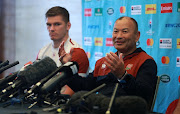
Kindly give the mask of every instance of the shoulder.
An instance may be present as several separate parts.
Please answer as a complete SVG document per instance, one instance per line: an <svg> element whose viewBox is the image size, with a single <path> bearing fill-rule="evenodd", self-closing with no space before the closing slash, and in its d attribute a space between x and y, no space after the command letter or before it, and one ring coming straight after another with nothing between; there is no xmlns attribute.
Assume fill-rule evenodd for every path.
<svg viewBox="0 0 180 114"><path fill-rule="evenodd" d="M50 44L47 44L39 50L39 52L37 56L37 59L41 59L46 50L50 49L52 47L52 43L48 43Z"/></svg>
<svg viewBox="0 0 180 114"><path fill-rule="evenodd" d="M70 38L68 41L70 45L71 43L72 47L77 48L82 48L78 43Z"/></svg>

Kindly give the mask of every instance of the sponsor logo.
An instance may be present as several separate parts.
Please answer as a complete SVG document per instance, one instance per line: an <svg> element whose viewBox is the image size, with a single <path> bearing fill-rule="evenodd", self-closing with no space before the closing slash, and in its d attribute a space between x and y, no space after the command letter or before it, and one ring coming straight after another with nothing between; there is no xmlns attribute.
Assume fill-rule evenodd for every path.
<svg viewBox="0 0 180 114"><path fill-rule="evenodd" d="M103 8L95 8L95 16L102 16L103 14Z"/></svg>
<svg viewBox="0 0 180 114"><path fill-rule="evenodd" d="M120 13L125 13L126 11L126 7L125 6L121 6L120 9Z"/></svg>
<svg viewBox="0 0 180 114"><path fill-rule="evenodd" d="M170 76L169 76L165 74L164 74L160 76L160 80L165 83L171 82L170 81Z"/></svg>
<svg viewBox="0 0 180 114"><path fill-rule="evenodd" d="M99 25L88 25L88 28L91 29L99 29L100 28Z"/></svg>
<svg viewBox="0 0 180 114"><path fill-rule="evenodd" d="M113 43L112 38L106 38L106 46L113 46Z"/></svg>
<svg viewBox="0 0 180 114"><path fill-rule="evenodd" d="M165 27L169 27L176 28L180 27L180 23L175 23L173 24L165 24Z"/></svg>
<svg viewBox="0 0 180 114"><path fill-rule="evenodd" d="M141 5L132 5L131 8L131 15L141 15L142 10Z"/></svg>
<svg viewBox="0 0 180 114"><path fill-rule="evenodd" d="M170 38L160 38L160 43L159 41L160 45L159 43L159 48L172 48L172 39Z"/></svg>
<svg viewBox="0 0 180 114"><path fill-rule="evenodd" d="M109 8L107 11L108 14L111 15L114 13L114 9L113 8Z"/></svg>
<svg viewBox="0 0 180 114"><path fill-rule="evenodd" d="M163 3L165 4L161 4L161 13L172 13L172 3Z"/></svg>
<svg viewBox="0 0 180 114"><path fill-rule="evenodd" d="M161 59L162 64L169 64L170 60L168 56L163 56Z"/></svg>
<svg viewBox="0 0 180 114"><path fill-rule="evenodd" d="M92 16L92 9L90 8L86 8L88 9L84 9L84 16Z"/></svg>
<svg viewBox="0 0 180 114"><path fill-rule="evenodd" d="M176 67L180 67L180 57L177 57L176 60Z"/></svg>
<svg viewBox="0 0 180 114"><path fill-rule="evenodd" d="M90 52L86 52L87 57L90 58L91 56Z"/></svg>
<svg viewBox="0 0 180 114"><path fill-rule="evenodd" d="M177 49L180 49L180 38L177 38Z"/></svg>
<svg viewBox="0 0 180 114"><path fill-rule="evenodd" d="M154 42L155 41L151 38L147 39L147 40L146 44L147 42L147 46L153 46Z"/></svg>
<svg viewBox="0 0 180 114"><path fill-rule="evenodd" d="M177 5L177 12L180 12L180 2L178 2Z"/></svg>
<svg viewBox="0 0 180 114"><path fill-rule="evenodd" d="M156 4L149 4L145 6L145 14L156 14Z"/></svg>
<svg viewBox="0 0 180 114"><path fill-rule="evenodd" d="M102 46L103 44L103 38L95 38L95 46Z"/></svg>
<svg viewBox="0 0 180 114"><path fill-rule="evenodd" d="M88 46L92 46L92 37L84 37L84 45Z"/></svg>
<svg viewBox="0 0 180 114"><path fill-rule="evenodd" d="M180 75L178 78L179 84L180 82Z"/></svg>
<svg viewBox="0 0 180 114"><path fill-rule="evenodd" d="M101 59L103 57L103 53L101 52L95 52L95 60Z"/></svg>

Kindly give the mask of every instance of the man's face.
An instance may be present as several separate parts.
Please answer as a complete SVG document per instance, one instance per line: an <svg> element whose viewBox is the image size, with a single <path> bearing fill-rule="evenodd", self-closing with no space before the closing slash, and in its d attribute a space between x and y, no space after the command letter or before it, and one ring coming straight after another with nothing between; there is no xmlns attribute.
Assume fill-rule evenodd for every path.
<svg viewBox="0 0 180 114"><path fill-rule="evenodd" d="M135 25L132 20L131 20L128 18L124 18L121 20L117 20L115 23L113 30L112 38L114 47L120 52L127 54L129 54L133 52L136 48L136 43L139 39L140 35L140 32L135 32Z"/></svg>
<svg viewBox="0 0 180 114"><path fill-rule="evenodd" d="M49 35L51 38L51 40L56 41L62 41L67 35L68 37L68 32L70 28L71 25L70 22L66 23L64 21L62 17L63 16L57 15L59 16L47 17L46 21L47 27L49 34Z"/></svg>

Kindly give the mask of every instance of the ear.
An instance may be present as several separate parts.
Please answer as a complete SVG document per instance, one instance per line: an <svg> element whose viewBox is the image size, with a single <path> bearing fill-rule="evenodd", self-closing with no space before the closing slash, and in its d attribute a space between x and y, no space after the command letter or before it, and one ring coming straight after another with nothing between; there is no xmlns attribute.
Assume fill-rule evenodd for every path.
<svg viewBox="0 0 180 114"><path fill-rule="evenodd" d="M67 24L67 29L68 31L71 27L71 23L69 21Z"/></svg>
<svg viewBox="0 0 180 114"><path fill-rule="evenodd" d="M136 42L139 40L140 36L140 32L139 30L136 34Z"/></svg>

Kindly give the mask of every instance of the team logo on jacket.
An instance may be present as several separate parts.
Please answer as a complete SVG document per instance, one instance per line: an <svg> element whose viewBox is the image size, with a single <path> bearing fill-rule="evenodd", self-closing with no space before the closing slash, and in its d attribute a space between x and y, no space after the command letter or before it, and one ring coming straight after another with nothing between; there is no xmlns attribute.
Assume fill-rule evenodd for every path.
<svg viewBox="0 0 180 114"><path fill-rule="evenodd" d="M103 63L101 68L103 69L106 68L106 65Z"/></svg>
<svg viewBox="0 0 180 114"><path fill-rule="evenodd" d="M133 64L128 64L125 69L128 70L130 70L133 66Z"/></svg>

